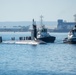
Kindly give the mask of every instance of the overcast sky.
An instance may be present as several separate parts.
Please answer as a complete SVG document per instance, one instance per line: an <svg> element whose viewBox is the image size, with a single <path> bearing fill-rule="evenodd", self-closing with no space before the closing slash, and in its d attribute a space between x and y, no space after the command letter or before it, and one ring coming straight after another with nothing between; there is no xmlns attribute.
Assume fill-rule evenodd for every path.
<svg viewBox="0 0 76 75"><path fill-rule="evenodd" d="M40 15L43 15L44 17L44 19L42 20L49 21L57 21L58 19L62 19L68 21L74 21L74 16L72 15L76 14L76 0L0 0L0 22L5 21L31 21L33 18L38 21L39 19L40 21Z"/></svg>

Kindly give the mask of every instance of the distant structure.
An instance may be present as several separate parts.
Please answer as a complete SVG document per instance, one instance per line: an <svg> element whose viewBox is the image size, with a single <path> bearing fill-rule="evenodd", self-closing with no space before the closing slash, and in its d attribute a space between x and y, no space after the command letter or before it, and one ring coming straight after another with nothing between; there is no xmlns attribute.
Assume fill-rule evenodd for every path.
<svg viewBox="0 0 76 75"><path fill-rule="evenodd" d="M58 20L57 29L60 30L70 30L71 29L76 25L76 14L74 15L74 19L75 21L73 22L66 22L61 19Z"/></svg>
<svg viewBox="0 0 76 75"><path fill-rule="evenodd" d="M13 32L23 32L28 31L30 26L17 26L9 27L3 26L5 27L0 28L0 32L10 32L8 31Z"/></svg>
<svg viewBox="0 0 76 75"><path fill-rule="evenodd" d="M58 20L57 29L60 30L68 30L72 29L75 25L75 22L66 22L61 19Z"/></svg>

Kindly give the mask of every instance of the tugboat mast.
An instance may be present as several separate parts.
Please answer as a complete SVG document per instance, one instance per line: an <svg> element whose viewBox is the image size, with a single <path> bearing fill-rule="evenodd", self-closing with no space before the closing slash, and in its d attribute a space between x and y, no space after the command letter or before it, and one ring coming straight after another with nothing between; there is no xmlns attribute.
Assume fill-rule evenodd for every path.
<svg viewBox="0 0 76 75"><path fill-rule="evenodd" d="M41 20L41 26L43 26L43 19L42 21L43 16L42 15L40 16Z"/></svg>
<svg viewBox="0 0 76 75"><path fill-rule="evenodd" d="M74 16L75 26L76 24L76 13Z"/></svg>

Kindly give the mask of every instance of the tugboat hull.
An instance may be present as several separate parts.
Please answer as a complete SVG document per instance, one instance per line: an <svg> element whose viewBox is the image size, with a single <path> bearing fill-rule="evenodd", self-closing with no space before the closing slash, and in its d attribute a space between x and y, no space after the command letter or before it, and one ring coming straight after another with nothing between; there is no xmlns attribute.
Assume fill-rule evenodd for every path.
<svg viewBox="0 0 76 75"><path fill-rule="evenodd" d="M41 40L47 43L54 43L54 42L56 38L57 37L51 36L50 37L38 38L38 40Z"/></svg>
<svg viewBox="0 0 76 75"><path fill-rule="evenodd" d="M76 44L76 38L72 38L70 39L66 38L62 41L65 43L74 44Z"/></svg>

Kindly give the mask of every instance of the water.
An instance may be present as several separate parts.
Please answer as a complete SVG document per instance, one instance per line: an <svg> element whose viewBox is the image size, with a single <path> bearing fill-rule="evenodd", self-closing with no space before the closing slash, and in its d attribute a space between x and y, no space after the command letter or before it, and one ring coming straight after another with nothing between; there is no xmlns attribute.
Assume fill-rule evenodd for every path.
<svg viewBox="0 0 76 75"><path fill-rule="evenodd" d="M40 45L24 45L8 44L0 44L0 75L76 75L76 45L70 44L63 44L62 40L67 36L67 33L51 33L51 35L53 35L57 37L55 43L51 43ZM19 36L27 36L25 35L29 36L30 34L29 32L25 33L15 33L11 32L13 33L5 32L7 33L2 32L2 34L0 31L0 35L3 36L3 40L10 40L10 38L15 36L18 41L18 39Z"/></svg>

